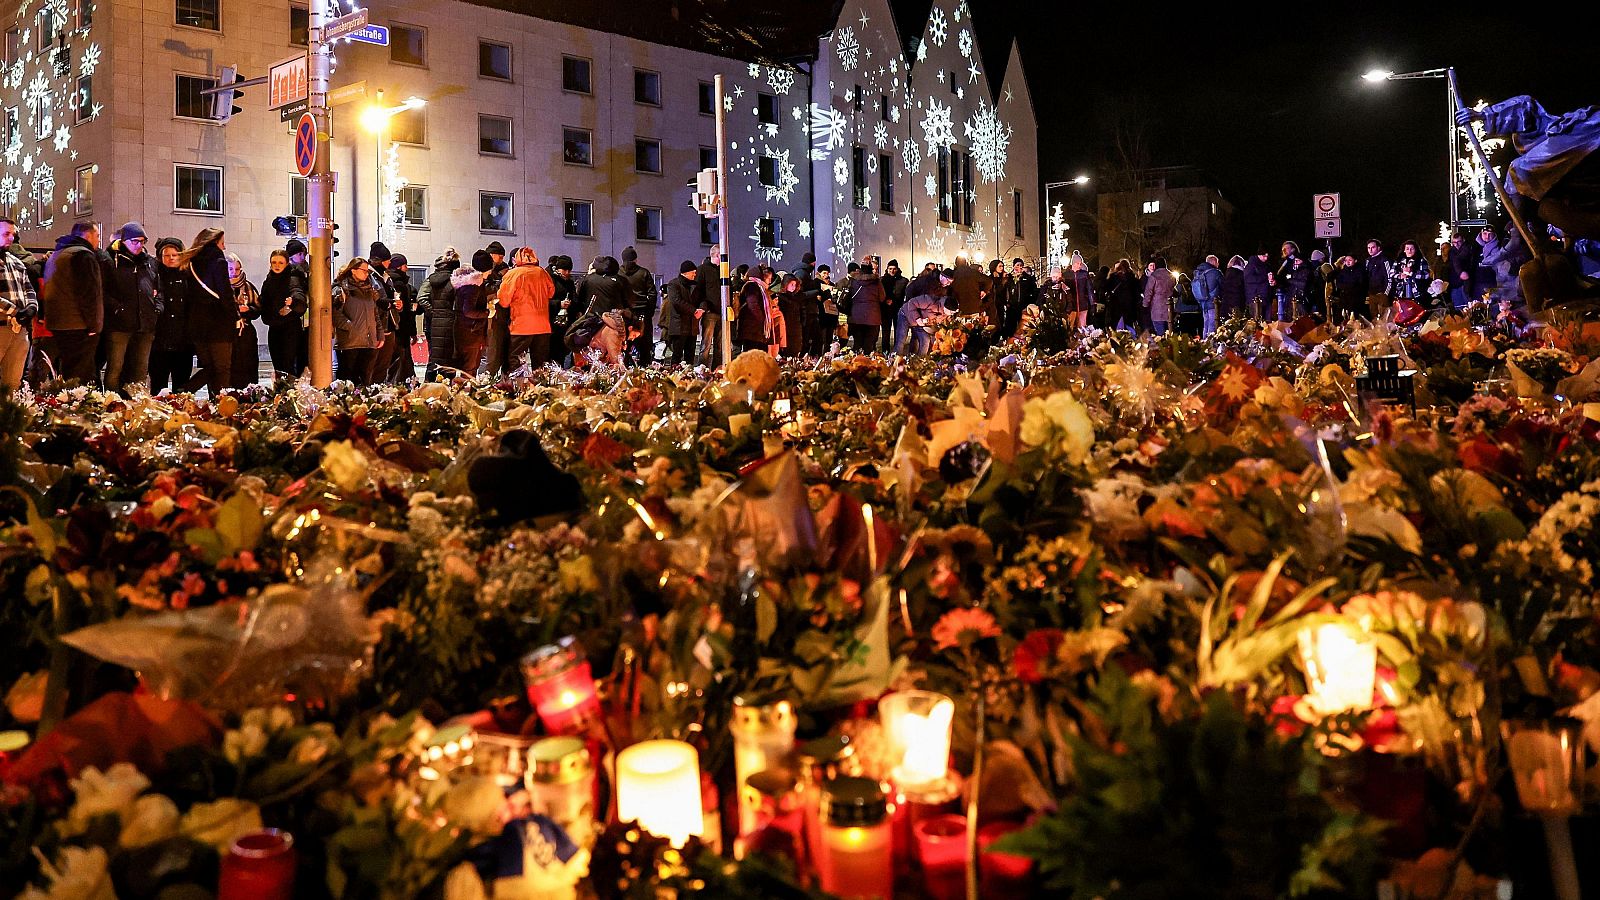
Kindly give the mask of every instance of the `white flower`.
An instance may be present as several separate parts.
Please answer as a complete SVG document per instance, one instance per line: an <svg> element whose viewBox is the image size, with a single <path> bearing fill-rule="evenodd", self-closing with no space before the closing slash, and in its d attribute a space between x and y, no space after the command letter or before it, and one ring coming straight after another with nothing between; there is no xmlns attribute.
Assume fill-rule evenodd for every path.
<svg viewBox="0 0 1600 900"><path fill-rule="evenodd" d="M268 735L264 729L254 724L246 724L237 729L228 731L224 738L224 756L234 764L261 756L265 751L268 741Z"/></svg>
<svg viewBox="0 0 1600 900"><path fill-rule="evenodd" d="M241 720L241 726L255 726L270 735L286 730L295 724L294 716L287 706L277 705L270 707L254 708L246 711Z"/></svg>
<svg viewBox="0 0 1600 900"><path fill-rule="evenodd" d="M174 802L162 794L148 794L137 799L129 812L125 815L119 841L120 846L128 848L142 847L165 839L178 833L181 816Z"/></svg>
<svg viewBox="0 0 1600 900"><path fill-rule="evenodd" d="M367 485L368 465L366 457L348 441L333 441L325 446L321 466L323 473L343 491L351 493L361 489Z"/></svg>
<svg viewBox="0 0 1600 900"><path fill-rule="evenodd" d="M92 766L86 768L71 783L75 796L75 802L62 826L63 832L69 836L83 833L95 817L110 813L125 816L131 809L137 796L150 786L149 780L130 763L118 763L103 772Z"/></svg>
<svg viewBox="0 0 1600 900"><path fill-rule="evenodd" d="M1031 398L1026 401L1020 436L1024 443L1061 451L1070 460L1079 464L1086 463L1094 443L1094 429L1086 408L1069 391L1057 391L1044 398Z"/></svg>
<svg viewBox="0 0 1600 900"><path fill-rule="evenodd" d="M184 814L181 821L181 832L186 836L216 848L219 853L225 852L235 839L263 827L259 809L254 803L233 798L223 798L211 803L197 804Z"/></svg>
<svg viewBox="0 0 1600 900"><path fill-rule="evenodd" d="M290 758L296 764L310 766L317 764L327 755L329 748L324 739L316 735L308 735L300 740L291 751Z"/></svg>
<svg viewBox="0 0 1600 900"><path fill-rule="evenodd" d="M51 883L47 890L30 887L20 895L20 900L117 900L108 871L108 856L105 849L98 847L85 848L65 845L60 851L50 876Z"/></svg>

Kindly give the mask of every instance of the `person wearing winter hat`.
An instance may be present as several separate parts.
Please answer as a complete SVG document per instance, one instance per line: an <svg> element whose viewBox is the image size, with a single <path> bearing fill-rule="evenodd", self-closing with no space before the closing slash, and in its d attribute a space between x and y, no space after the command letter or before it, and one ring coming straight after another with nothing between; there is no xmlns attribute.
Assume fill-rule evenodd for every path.
<svg viewBox="0 0 1600 900"><path fill-rule="evenodd" d="M899 311L907 299L906 292L910 280L903 275L897 259L890 259L885 265L881 280L889 302L886 312L887 317L881 330L881 338L880 351L887 354L902 342L903 334L899 332Z"/></svg>
<svg viewBox="0 0 1600 900"><path fill-rule="evenodd" d="M511 342L509 316L498 302L499 293L503 280L512 267L512 263L507 261L505 247L498 241L493 241L485 248L491 257L492 265L484 280L484 288L488 304L487 337L487 370L492 377L508 374L509 350Z"/></svg>
<svg viewBox="0 0 1600 900"><path fill-rule="evenodd" d="M412 356L412 347L417 341L416 317L417 313L416 295L410 279L407 256L395 252L387 263L387 268L392 296L391 303L396 321L395 346L387 371L379 373L379 379L391 383L402 384L415 377L415 362Z"/></svg>
<svg viewBox="0 0 1600 900"><path fill-rule="evenodd" d="M687 365L693 362L696 338L699 328L699 317L704 312L698 308L696 286L699 267L691 260L684 260L680 265L680 274L665 285L665 303L663 309L666 317L665 332L671 363Z"/></svg>
<svg viewBox="0 0 1600 900"><path fill-rule="evenodd" d="M455 356L448 364L468 375L476 375L483 358L488 332L488 300L484 285L485 278L493 268L493 260L488 250L478 250L473 254L471 267L460 267L450 278L455 300L454 340Z"/></svg>
<svg viewBox="0 0 1600 900"><path fill-rule="evenodd" d="M446 247L435 262L417 295L416 305L424 317L424 329L428 345L428 362L424 375L425 380L434 381L440 365L451 366L455 353L454 333L455 321L455 300L451 277L460 266L459 253L452 247Z"/></svg>
<svg viewBox="0 0 1600 900"><path fill-rule="evenodd" d="M142 384L147 381L150 355L161 310L160 281L153 258L146 252L147 235L138 222L129 222L120 228L107 253L110 264L105 283L106 368L104 378L106 390L125 394L124 385Z"/></svg>
<svg viewBox="0 0 1600 900"><path fill-rule="evenodd" d="M383 242L379 241L374 241L370 246L368 257L369 262L380 263L388 261L392 256L391 252Z"/></svg>
<svg viewBox="0 0 1600 900"><path fill-rule="evenodd" d="M308 254L308 249L305 243L298 238L291 238L286 244L284 249L290 264L298 266L303 265Z"/></svg>
<svg viewBox="0 0 1600 900"><path fill-rule="evenodd" d="M199 287L180 266L181 255L185 248L183 241L175 237L163 237L156 242L154 256L157 267L162 305L154 333L153 348L149 359L150 393L155 395L166 389L179 392L191 376L196 351L189 337L187 303L191 292L199 292Z"/></svg>
<svg viewBox="0 0 1600 900"><path fill-rule="evenodd" d="M520 359L525 353L529 355L533 369L542 368L550 359L550 324L549 303L555 292L555 284L547 271L541 267L536 253L529 247L519 247L513 257L515 264L503 277L495 301L501 311L497 317L508 321L510 344L503 364L508 371L520 367Z"/></svg>
<svg viewBox="0 0 1600 900"><path fill-rule="evenodd" d="M643 333L633 344L639 365L650 365L654 360L655 328L658 323L659 290L653 275L649 270L637 263L638 253L632 245L624 249L622 255L623 263L619 270L619 275L628 285L631 290L631 308L636 319L640 322Z"/></svg>

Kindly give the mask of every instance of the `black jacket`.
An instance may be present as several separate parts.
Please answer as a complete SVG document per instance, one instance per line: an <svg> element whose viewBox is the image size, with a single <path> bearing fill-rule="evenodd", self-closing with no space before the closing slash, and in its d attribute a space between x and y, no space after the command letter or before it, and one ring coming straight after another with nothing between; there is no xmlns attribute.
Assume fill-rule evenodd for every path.
<svg viewBox="0 0 1600 900"><path fill-rule="evenodd" d="M204 248L192 260L190 268L184 274L190 281L186 307L188 336L194 343L233 341L238 335L237 324L239 320L234 291L228 275L228 263L223 252L213 244Z"/></svg>
<svg viewBox="0 0 1600 900"><path fill-rule="evenodd" d="M653 321L659 302L659 294L653 274L647 269L634 263L626 263L621 267L619 275L628 285L632 293L631 305L635 315L645 322Z"/></svg>
<svg viewBox="0 0 1600 900"><path fill-rule="evenodd" d="M94 334L103 331L105 310L104 291L105 270L109 267L102 254L83 238L69 234L59 238L44 271L44 292L41 298L44 318L52 331L84 330Z"/></svg>
<svg viewBox="0 0 1600 900"><path fill-rule="evenodd" d="M160 279L156 271L156 264L150 255L142 250L136 254L131 254L119 239L110 248L111 277L105 287L105 329L110 332L129 333L154 333L163 306L160 291Z"/></svg>
<svg viewBox="0 0 1600 900"><path fill-rule="evenodd" d="M1253 300L1274 296L1273 288L1269 283L1269 274L1273 271L1269 263L1261 260L1255 255L1247 259L1243 275L1244 284L1247 298Z"/></svg>
<svg viewBox="0 0 1600 900"><path fill-rule="evenodd" d="M429 343L430 368L441 362L446 363L454 357L455 298L450 276L459 262L452 258L440 258L435 264L419 291L416 298L417 306L426 318Z"/></svg>
<svg viewBox="0 0 1600 900"><path fill-rule="evenodd" d="M401 309L393 310L397 323L396 333L403 342L408 343L416 336L416 315L418 311L415 292L407 273L392 271L388 275L393 299L400 299Z"/></svg>
<svg viewBox="0 0 1600 900"><path fill-rule="evenodd" d="M697 268L695 284L696 305L711 315L721 315L721 303L720 266L711 262L709 258Z"/></svg>
<svg viewBox="0 0 1600 900"><path fill-rule="evenodd" d="M585 304L585 311L598 315L611 310L633 310L633 292L629 284L618 275L607 275L599 273L594 273L586 276L578 287L578 299L581 304Z"/></svg>
<svg viewBox="0 0 1600 900"><path fill-rule="evenodd" d="M304 277L299 270L291 266L280 273L269 273L262 282L259 300L262 321L271 329L284 329L292 332L301 330L307 306L307 286ZM286 315L281 312L286 302L290 310Z"/></svg>
<svg viewBox="0 0 1600 900"><path fill-rule="evenodd" d="M1244 269L1240 267L1228 267L1222 271L1216 306L1219 318L1224 318L1244 309L1247 298L1244 277Z"/></svg>
<svg viewBox="0 0 1600 900"><path fill-rule="evenodd" d="M1371 295L1386 294L1389 289L1391 270L1391 263L1381 253L1377 255L1370 255L1361 263L1366 276L1366 294Z"/></svg>
<svg viewBox="0 0 1600 900"><path fill-rule="evenodd" d="M670 337L692 336L698 333L698 325L695 315L697 306L695 298L696 284L686 277L680 275L665 284L666 307L666 326L665 333Z"/></svg>
<svg viewBox="0 0 1600 900"><path fill-rule="evenodd" d="M193 351L187 325L187 303L192 282L188 274L180 268L171 268L158 264L157 269L163 304L155 329L154 349L171 352Z"/></svg>

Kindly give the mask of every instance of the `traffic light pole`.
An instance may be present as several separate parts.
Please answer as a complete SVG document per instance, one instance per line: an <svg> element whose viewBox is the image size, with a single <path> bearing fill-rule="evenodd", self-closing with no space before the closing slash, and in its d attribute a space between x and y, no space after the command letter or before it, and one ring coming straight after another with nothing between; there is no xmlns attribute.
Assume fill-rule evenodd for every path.
<svg viewBox="0 0 1600 900"><path fill-rule="evenodd" d="M720 295L721 299L720 344L724 366L732 362L732 325L730 320L731 288L729 255L730 235L730 225L727 190L727 173L724 86L724 76L718 73L714 76L715 132L717 147L717 194L719 199L718 222L720 257Z"/></svg>
<svg viewBox="0 0 1600 900"><path fill-rule="evenodd" d="M332 206L333 179L330 170L330 151L331 119L328 102L331 51L324 37L327 20L325 3L313 2L309 4L309 87L308 108L316 127L316 157L312 174L308 179L309 293L309 319L308 346L311 383L313 387L326 388L332 381L332 328L331 313L333 213Z"/></svg>

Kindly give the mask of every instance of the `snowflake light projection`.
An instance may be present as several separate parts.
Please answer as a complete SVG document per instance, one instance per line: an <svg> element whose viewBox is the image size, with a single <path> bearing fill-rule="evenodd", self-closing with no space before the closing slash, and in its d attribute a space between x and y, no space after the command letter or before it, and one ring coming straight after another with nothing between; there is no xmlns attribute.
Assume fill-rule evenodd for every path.
<svg viewBox="0 0 1600 900"><path fill-rule="evenodd" d="M840 265L854 256L857 247L854 220L846 215L837 220L833 234L833 251L836 260Z"/></svg>
<svg viewBox="0 0 1600 900"><path fill-rule="evenodd" d="M21 147L20 142L15 142L4 149L4 164L7 168L17 166L20 160L20 153Z"/></svg>
<svg viewBox="0 0 1600 900"><path fill-rule="evenodd" d="M969 8L966 0L960 0L954 11L954 21L958 23L962 21L963 17L970 17L969 12Z"/></svg>
<svg viewBox="0 0 1600 900"><path fill-rule="evenodd" d="M764 144L762 151L764 156L774 161L775 174L774 185L765 185L766 201L771 202L775 200L787 205L791 202L793 191L799 183L795 168L790 159L790 149L776 150L769 145Z"/></svg>
<svg viewBox="0 0 1600 900"><path fill-rule="evenodd" d="M793 70L771 66L768 71L768 84L776 95L784 96L788 94L795 82L795 74Z"/></svg>
<svg viewBox="0 0 1600 900"><path fill-rule="evenodd" d="M973 39L970 30L964 28L958 34L957 45L960 53L963 58L970 58L973 50Z"/></svg>
<svg viewBox="0 0 1600 900"><path fill-rule="evenodd" d="M812 139L812 159L817 160L825 160L832 150L844 146L849 122L843 113L830 107L823 107L813 102L810 106L810 116L809 129Z"/></svg>
<svg viewBox="0 0 1600 900"><path fill-rule="evenodd" d="M951 147L955 141L951 116L953 111L949 105L942 106L936 99L929 98L928 105L922 124L922 128L929 156L934 155L938 149Z"/></svg>
<svg viewBox="0 0 1600 900"><path fill-rule="evenodd" d="M927 53L926 40L924 39L919 39L919 41L916 52L917 62L925 61Z"/></svg>
<svg viewBox="0 0 1600 900"><path fill-rule="evenodd" d="M848 71L855 68L858 62L861 48L851 26L845 26L836 33L836 49L842 68Z"/></svg>
<svg viewBox="0 0 1600 900"><path fill-rule="evenodd" d="M931 173L925 176L924 183L924 188L926 193L929 198L933 198L937 197L938 189L937 180L935 176Z"/></svg>
<svg viewBox="0 0 1600 900"><path fill-rule="evenodd" d="M908 138L901 143L901 152L904 170L913 175L920 170L921 162L920 146L915 140Z"/></svg>
<svg viewBox="0 0 1600 900"><path fill-rule="evenodd" d="M892 122L898 124L900 121L902 116L901 107L895 106L890 108L890 117Z"/></svg>
<svg viewBox="0 0 1600 900"><path fill-rule="evenodd" d="M931 10L929 22L929 35L932 39L935 46L943 46L948 34L948 24L943 10L935 5Z"/></svg>
<svg viewBox="0 0 1600 900"><path fill-rule="evenodd" d="M0 206L9 207L16 205L22 185L19 179L12 175L8 174L0 178Z"/></svg>
<svg viewBox="0 0 1600 900"><path fill-rule="evenodd" d="M80 62L80 74L86 76L92 76L98 65L101 54L98 44L91 43L84 52Z"/></svg>
<svg viewBox="0 0 1600 900"><path fill-rule="evenodd" d="M1002 122L995 109L989 107L986 101L980 99L980 105L964 126L974 164L984 181L993 182L1004 178L1009 144L1012 133L1011 127Z"/></svg>
<svg viewBox="0 0 1600 900"><path fill-rule="evenodd" d="M747 75L752 78L759 78L761 73L761 65L754 63L747 64Z"/></svg>
<svg viewBox="0 0 1600 900"><path fill-rule="evenodd" d="M32 179L31 194L38 202L40 206L41 215L52 205L55 186L55 179L52 167L41 163L34 170ZM39 227L49 227L54 221L53 216L40 218L38 222Z"/></svg>
<svg viewBox="0 0 1600 900"><path fill-rule="evenodd" d="M780 261L783 255L783 247L787 245L787 240L782 236L781 229L775 229L776 246L764 246L761 225L762 220L771 216L763 216L754 221L749 238L753 244L752 251L753 255L764 264L771 265Z"/></svg>
<svg viewBox="0 0 1600 900"><path fill-rule="evenodd" d="M1067 255L1069 245L1067 235L1068 228L1065 218L1063 204L1057 203L1049 215L1047 263L1050 268L1062 264Z"/></svg>
<svg viewBox="0 0 1600 900"><path fill-rule="evenodd" d="M969 84L975 83L980 75L980 70L975 60L968 65Z"/></svg>
<svg viewBox="0 0 1600 900"><path fill-rule="evenodd" d="M849 179L849 167L843 156L835 158L833 168L834 179L838 185L842 186L846 184Z"/></svg>
<svg viewBox="0 0 1600 900"><path fill-rule="evenodd" d="M810 239L812 232L810 220L802 219L797 222L796 229L798 235L803 239Z"/></svg>
<svg viewBox="0 0 1600 900"><path fill-rule="evenodd" d="M886 148L888 144L888 132L886 123L879 121L874 128L874 139L876 146L880 149Z"/></svg>
<svg viewBox="0 0 1600 900"><path fill-rule="evenodd" d="M56 129L53 139L53 143L54 147L58 153L66 151L70 143L71 137L71 131L67 126L63 125Z"/></svg>

